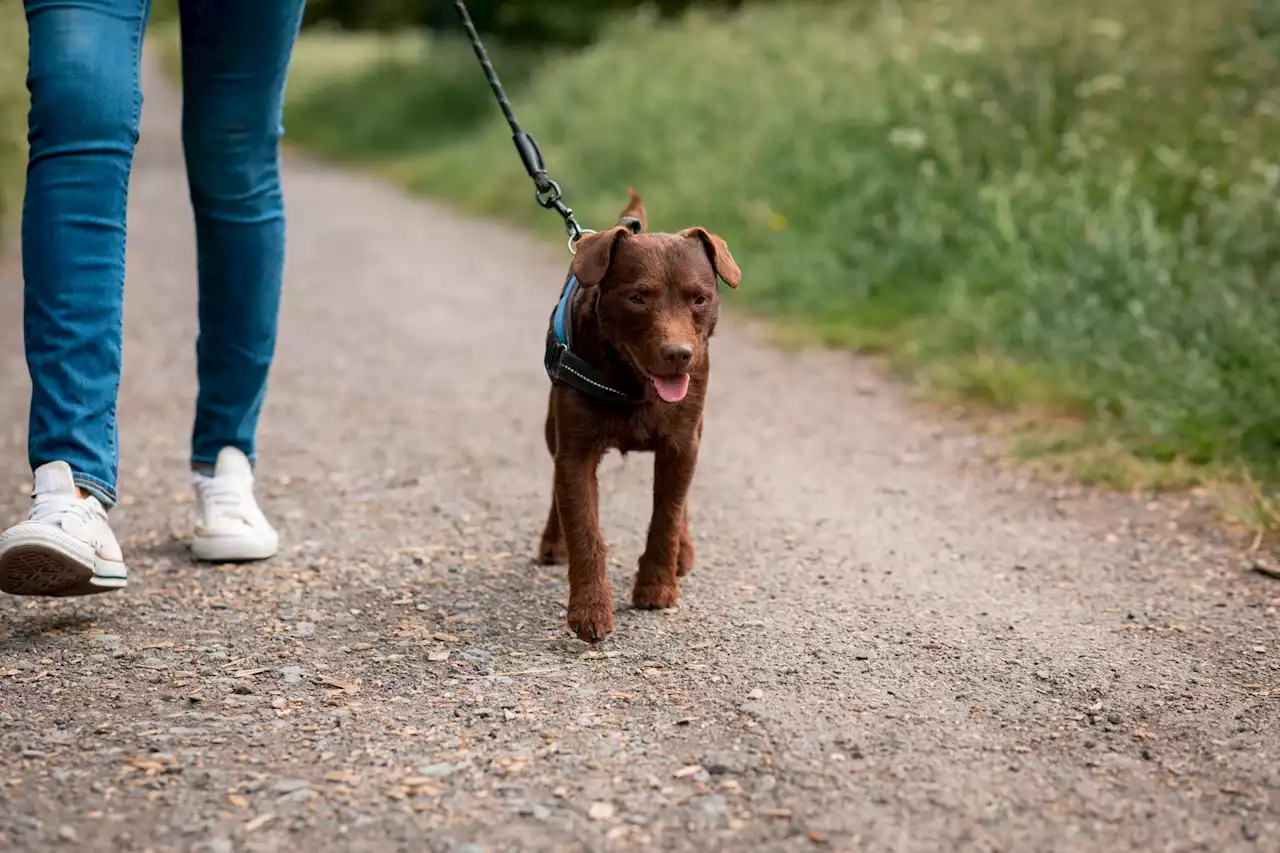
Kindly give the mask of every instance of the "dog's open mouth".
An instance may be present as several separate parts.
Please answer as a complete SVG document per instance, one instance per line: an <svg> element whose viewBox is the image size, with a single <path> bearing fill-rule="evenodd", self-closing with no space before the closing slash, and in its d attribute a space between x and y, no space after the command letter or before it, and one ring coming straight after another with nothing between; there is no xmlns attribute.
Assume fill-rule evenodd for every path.
<svg viewBox="0 0 1280 853"><path fill-rule="evenodd" d="M688 391L690 383L690 378L688 374L674 377L653 377L652 381L659 396L663 401L670 403L678 403L684 399Z"/></svg>

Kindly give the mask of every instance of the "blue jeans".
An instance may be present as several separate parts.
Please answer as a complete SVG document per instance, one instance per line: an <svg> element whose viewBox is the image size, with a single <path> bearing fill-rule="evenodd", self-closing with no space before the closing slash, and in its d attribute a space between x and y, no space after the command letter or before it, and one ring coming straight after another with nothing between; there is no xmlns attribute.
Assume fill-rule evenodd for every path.
<svg viewBox="0 0 1280 853"><path fill-rule="evenodd" d="M30 150L22 228L26 356L33 388L29 424L29 457L33 468L58 459L71 465L78 485L110 506L115 503L118 460L116 409L122 364L122 319L126 234L126 198L142 103L138 65L151 0L23 0L29 32ZM287 69L305 0L180 0L182 38L183 142L197 237L200 333L196 345L199 386L191 448L193 466L212 465L220 448L233 445L255 459L255 434L274 350L284 259L285 227L279 172L280 119Z"/></svg>

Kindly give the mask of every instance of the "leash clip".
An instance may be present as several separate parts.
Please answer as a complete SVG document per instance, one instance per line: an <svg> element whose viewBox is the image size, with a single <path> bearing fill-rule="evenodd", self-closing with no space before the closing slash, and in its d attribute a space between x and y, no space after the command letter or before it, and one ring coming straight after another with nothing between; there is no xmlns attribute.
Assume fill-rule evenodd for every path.
<svg viewBox="0 0 1280 853"><path fill-rule="evenodd" d="M569 236L569 248L571 253L575 253L575 243L585 233L573 216L573 211L562 202L562 192L558 184L549 177L539 148L533 137L521 128L495 70L463 0L454 0L454 6L497 103L512 132L514 145L525 169L535 185L535 197L538 204L545 209L553 210L564 219L566 230Z"/></svg>

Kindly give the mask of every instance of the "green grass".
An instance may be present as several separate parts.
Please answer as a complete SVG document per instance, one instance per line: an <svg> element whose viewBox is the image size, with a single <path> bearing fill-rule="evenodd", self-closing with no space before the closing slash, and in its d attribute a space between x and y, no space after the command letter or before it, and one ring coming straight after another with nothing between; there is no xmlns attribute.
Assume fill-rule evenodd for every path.
<svg viewBox="0 0 1280 853"><path fill-rule="evenodd" d="M695 13L673 27L658 27L643 16L618 22L596 46L580 54L543 58L498 54L518 110L585 225L611 225L632 183L643 193L655 229L702 224L726 237L745 273L742 291L730 298L825 343L874 351L942 397L994 409L1045 412L1052 427L1021 442L1024 457L1067 457L1085 479L1119 485L1175 486L1228 477L1275 483L1280 446L1280 291L1277 189L1280 175L1280 15L1251 0L1078 0L921 0L907 4L765 4L730 18ZM329 155L373 166L416 190L450 199L474 211L518 219L558 238L558 221L537 209L507 133L470 55L459 45L432 42L423 56L374 61L362 72L310 83L305 38L285 118L291 140Z"/></svg>
<svg viewBox="0 0 1280 853"><path fill-rule="evenodd" d="M26 114L28 101L25 85L26 49L26 30L22 18L21 4L4 4L0 11L0 247L5 244L14 227L24 178L26 156Z"/></svg>
<svg viewBox="0 0 1280 853"><path fill-rule="evenodd" d="M376 36L356 36L367 48L379 54L379 60L362 73L341 78L329 76L329 85L316 85L314 74L322 68L330 76L329 59L340 52L319 46L310 35L299 45L291 76L286 123L289 138L335 158L402 166L426 150L441 150L454 145L463 146L487 129L497 109L469 46L451 41L429 41L422 35L414 40L421 56L412 56L402 49L399 55L389 57ZM503 79L514 98L521 92L538 60L530 53L514 50L495 51ZM524 197L531 198L531 185ZM352 56L353 68L359 60Z"/></svg>

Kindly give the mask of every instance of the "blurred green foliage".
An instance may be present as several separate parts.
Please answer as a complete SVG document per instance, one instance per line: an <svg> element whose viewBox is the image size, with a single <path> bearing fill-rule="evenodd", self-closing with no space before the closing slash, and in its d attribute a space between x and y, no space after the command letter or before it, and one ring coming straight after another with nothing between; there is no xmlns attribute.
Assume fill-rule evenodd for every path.
<svg viewBox="0 0 1280 853"><path fill-rule="evenodd" d="M4 243L12 228L19 205L25 169L26 151L26 120L28 99L25 87L26 33L20 4L12 3L0 5L0 244Z"/></svg>
<svg viewBox="0 0 1280 853"><path fill-rule="evenodd" d="M178 7L178 0L152 0L149 20L151 24L161 25L169 23L177 20L179 16Z"/></svg>
<svg viewBox="0 0 1280 853"><path fill-rule="evenodd" d="M656 227L704 224L727 237L745 272L741 299L762 311L802 324L830 343L879 350L940 388L1002 408L1033 403L1076 417L1086 440L1120 447L1128 458L1176 468L1192 480L1242 468L1273 478L1280 455L1280 243L1280 26L1275 3L1252 0L1076 0L920 0L907 4L761 4L731 16L696 9L672 26L643 11L606 26L597 44L585 51L503 66L516 89L515 104L573 205L591 227L612 223L632 183L643 192ZM291 136L335 155L369 161L423 192L449 196L476 210L530 219L552 236L559 224L533 206L508 135L465 49L433 44L422 59L376 64L366 74L332 82L289 104Z"/></svg>
<svg viewBox="0 0 1280 853"><path fill-rule="evenodd" d="M742 0L657 0L646 3L639 0L467 0L468 10L478 29L512 43L551 45L585 45L593 39L608 20L619 13L630 12L642 6L650 6L664 17L672 17L695 5L737 8ZM304 25L312 25L323 22L351 29L389 29L420 26L439 31L457 30L459 26L452 0L309 0Z"/></svg>

